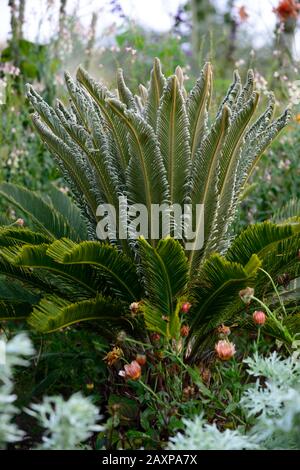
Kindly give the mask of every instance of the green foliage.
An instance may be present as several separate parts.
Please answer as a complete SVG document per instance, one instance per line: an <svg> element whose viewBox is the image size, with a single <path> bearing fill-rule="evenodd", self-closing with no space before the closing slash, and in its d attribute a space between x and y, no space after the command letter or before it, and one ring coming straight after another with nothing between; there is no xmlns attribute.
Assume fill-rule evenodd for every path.
<svg viewBox="0 0 300 470"><path fill-rule="evenodd" d="M190 327L189 339L193 338L193 360L213 338L212 334L220 323L234 319L240 314L242 307L238 294L241 289L253 285L264 297L274 288L265 278L259 267L269 270L271 275L288 270L291 280L298 275L296 246L299 241L299 224L296 217L291 225L269 223L251 226L231 243L233 226L240 197L254 166L267 146L290 118L288 111L272 122L274 102L272 97L264 114L257 115L258 94L254 89L254 78L251 70L243 87L237 73L214 119L210 110L212 79L211 66L206 64L199 79L189 94L185 91L182 70L178 66L174 75L166 79L163 75L159 60L155 58L148 89L139 87L140 96L130 92L119 69L117 79L118 97L79 67L76 83L67 73L65 78L72 105L69 110L60 102L52 109L29 85L28 97L35 110L32 122L61 168L79 209L73 205L70 199L54 188L48 196L43 198L24 189L7 184L2 184L1 193L10 203L28 217L29 223L39 231L2 229L2 274L20 281L24 275L24 284L37 291L42 298L32 301L32 312L27 319L30 325L44 332L60 329L70 324L93 319L103 322L103 335L109 335L122 327L145 339L145 328L161 334L166 339L178 340L180 336L182 303L188 298L193 304L189 321ZM107 202L116 206L119 195L126 196L130 203L144 203L148 209L148 222L151 229L152 205L166 202L184 204L189 200L195 205L201 203L205 205L205 232L203 249L186 252L180 242L170 237L158 242L154 239L124 240L117 237L109 243L95 241L98 203ZM138 315L128 317L131 302L139 302ZM196 238L200 235L200 227L196 227Z"/></svg>

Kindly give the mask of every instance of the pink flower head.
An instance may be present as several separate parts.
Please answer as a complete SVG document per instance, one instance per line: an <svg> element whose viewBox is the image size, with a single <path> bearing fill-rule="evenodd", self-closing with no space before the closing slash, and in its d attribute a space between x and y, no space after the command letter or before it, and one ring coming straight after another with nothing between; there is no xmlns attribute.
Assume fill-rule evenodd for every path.
<svg viewBox="0 0 300 470"><path fill-rule="evenodd" d="M216 343L215 348L215 350L218 357L223 361L225 361L231 359L234 355L236 351L235 349L235 345L232 343L225 340L220 340Z"/></svg>
<svg viewBox="0 0 300 470"><path fill-rule="evenodd" d="M127 364L124 366L124 370L119 371L119 375L126 379L137 380L140 378L141 374L141 367L139 363L135 360L128 364Z"/></svg>

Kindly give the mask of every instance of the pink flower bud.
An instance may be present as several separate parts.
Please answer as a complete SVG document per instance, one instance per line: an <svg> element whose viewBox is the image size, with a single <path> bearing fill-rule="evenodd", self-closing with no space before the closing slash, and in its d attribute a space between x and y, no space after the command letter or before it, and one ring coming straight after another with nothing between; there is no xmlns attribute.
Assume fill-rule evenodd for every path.
<svg viewBox="0 0 300 470"><path fill-rule="evenodd" d="M181 308L181 311L184 313L188 313L191 307L191 303L187 302L183 303L183 304Z"/></svg>
<svg viewBox="0 0 300 470"><path fill-rule="evenodd" d="M235 349L235 345L232 343L225 340L220 340L216 343L215 348L215 350L218 357L223 361L225 361L231 359L234 355L236 351Z"/></svg>
<svg viewBox="0 0 300 470"><path fill-rule="evenodd" d="M255 311L253 314L253 320L255 324L260 325L264 325L266 321L266 316L264 312L262 311Z"/></svg>
<svg viewBox="0 0 300 470"><path fill-rule="evenodd" d="M140 366L141 366L145 365L147 360L146 355L141 354L137 354L136 357L136 363L137 361Z"/></svg>

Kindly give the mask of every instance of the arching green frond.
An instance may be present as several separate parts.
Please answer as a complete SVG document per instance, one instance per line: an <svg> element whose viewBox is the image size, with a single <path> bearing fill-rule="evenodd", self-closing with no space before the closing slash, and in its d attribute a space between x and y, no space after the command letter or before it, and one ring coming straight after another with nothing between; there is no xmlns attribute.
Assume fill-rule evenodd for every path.
<svg viewBox="0 0 300 470"><path fill-rule="evenodd" d="M51 239L67 236L75 240L78 240L78 235L67 219L52 206L46 203L38 194L28 190L28 189L9 183L2 183L0 186L0 194L11 204L29 217L32 222L37 229Z"/></svg>
<svg viewBox="0 0 300 470"><path fill-rule="evenodd" d="M157 248L153 248L145 239L141 238L139 240L140 269L144 284L147 297L150 305L162 313L161 315L169 316L173 314L175 310L175 298L181 295L184 291L186 287L188 266L186 257L183 249L179 242L172 238L168 237L158 242Z"/></svg>
<svg viewBox="0 0 300 470"><path fill-rule="evenodd" d="M7 215L3 213L1 214L0 215L0 226L7 226L11 225L12 221L10 217Z"/></svg>
<svg viewBox="0 0 300 470"><path fill-rule="evenodd" d="M145 324L148 330L159 334L166 338L168 337L168 331L167 333L169 318L171 317L166 318L162 313L161 309L154 306L148 301L142 303L141 309L144 318Z"/></svg>
<svg viewBox="0 0 300 470"><path fill-rule="evenodd" d="M28 228L24 228L13 226L6 227L0 227L0 247L3 247L13 245L32 244L37 245L43 243L50 243L52 239L43 234L38 232L34 232Z"/></svg>
<svg viewBox="0 0 300 470"><path fill-rule="evenodd" d="M285 344L292 346L293 340L294 335L300 330L296 331L297 325L299 328L299 319L296 314L294 321L291 321L294 315L289 315L279 322L275 321L272 317L267 316L266 322L263 326L263 334L272 337ZM253 321L252 314L245 315L245 313L242 315L237 317L237 322L241 328L246 329L253 332L254 334L257 333L257 325Z"/></svg>
<svg viewBox="0 0 300 470"><path fill-rule="evenodd" d="M52 296L47 298L42 299L38 306L35 307L28 319L29 325L36 330L44 333L48 333L59 330L75 323L91 320L100 320L103 327L103 332L114 324L114 322L120 323L120 319L124 313L122 305L110 298L99 296L95 298L75 303L68 302L61 298Z"/></svg>
<svg viewBox="0 0 300 470"><path fill-rule="evenodd" d="M160 103L157 120L157 135L160 147L160 151L166 168L170 194L170 199L171 203L175 203L182 204L186 198L189 180L191 153L189 143L190 138L189 131L189 124L184 99L180 90L177 77L174 75L169 78L163 92Z"/></svg>
<svg viewBox="0 0 300 470"><path fill-rule="evenodd" d="M298 336L298 335L300 331L300 312L295 312L297 313L293 313L286 316L283 321L283 325L286 327L289 332L291 336L295 337Z"/></svg>
<svg viewBox="0 0 300 470"><path fill-rule="evenodd" d="M240 235L236 237L231 246L227 252L226 257L229 261L245 264L249 261L253 253L256 253L260 259L264 259L267 254L276 248L279 242L291 237L294 234L300 232L300 220L298 225L277 225L267 221L262 223L248 226Z"/></svg>
<svg viewBox="0 0 300 470"><path fill-rule="evenodd" d="M24 288L19 282L14 282L10 279L4 278L1 275L0 280L0 321L5 320L18 320L25 319L31 312L34 304L36 304L39 300L40 296L31 292L28 288Z"/></svg>
<svg viewBox="0 0 300 470"><path fill-rule="evenodd" d="M178 340L180 335L180 329L181 325L180 316L181 302L179 301L175 307L175 310L168 316L162 315L161 309L154 306L151 302L146 300L142 304L140 308L143 315L146 326L148 330L161 334L166 340L174 339Z"/></svg>
<svg viewBox="0 0 300 470"><path fill-rule="evenodd" d="M226 258L231 261L239 261L245 264L254 252L261 260L262 264L262 268L270 274L276 282L277 277L283 274L288 274L292 280L300 274L300 263L297 255L300 244L300 224L290 225L277 225L270 222L264 222L264 223L252 225L243 231L234 241L227 253ZM256 283L256 292L258 296L267 294L272 288L270 280L264 273L260 271L257 276Z"/></svg>
<svg viewBox="0 0 300 470"><path fill-rule="evenodd" d="M85 298L95 294L101 290L101 286L97 283L97 274L91 267L83 265L81 266L63 265L54 261L47 253L49 246L50 245L44 244L35 246L31 245L24 245L21 247L17 247L3 248L2 251L7 260L11 262L14 266L22 268L30 268L34 270L44 270L53 273L57 276L57 283L61 285L63 291L64 288L68 289L72 288L75 296Z"/></svg>
<svg viewBox="0 0 300 470"><path fill-rule="evenodd" d="M101 273L108 283L115 294L130 302L140 299L141 293L139 282L136 272L135 266L131 259L127 258L124 254L120 253L114 246L97 242L84 242L77 244L68 239L63 239L55 242L48 248L47 253L56 262L68 265L91 265L99 269Z"/></svg>
<svg viewBox="0 0 300 470"><path fill-rule="evenodd" d="M69 196L55 186L51 185L48 191L49 199L49 204L57 211L61 213L65 220L67 220L72 229L77 233L78 239L83 240L87 239L87 231L86 222L83 218L80 210L75 204Z"/></svg>
<svg viewBox="0 0 300 470"><path fill-rule="evenodd" d="M203 340L219 325L234 318L235 314L242 308L242 302L239 297L239 291L249 286L253 286L261 263L257 256L253 255L249 261L245 266L241 264L228 261L223 257L217 254L212 254L204 264L201 269L198 280L193 289L193 294L195 301L195 306L192 312L191 333L196 336L193 345L193 353L196 355Z"/></svg>
<svg viewBox="0 0 300 470"><path fill-rule="evenodd" d="M153 129L156 132L157 118L157 113L160 103L160 101L166 81L161 69L161 64L159 59L155 57L153 66L150 77L150 83L148 91L147 98L145 106L145 117L147 121Z"/></svg>
<svg viewBox="0 0 300 470"><path fill-rule="evenodd" d="M211 97L212 89L212 71L210 63L206 63L196 83L189 94L186 105L190 127L190 136L191 158L193 160L206 131L208 113L208 109Z"/></svg>

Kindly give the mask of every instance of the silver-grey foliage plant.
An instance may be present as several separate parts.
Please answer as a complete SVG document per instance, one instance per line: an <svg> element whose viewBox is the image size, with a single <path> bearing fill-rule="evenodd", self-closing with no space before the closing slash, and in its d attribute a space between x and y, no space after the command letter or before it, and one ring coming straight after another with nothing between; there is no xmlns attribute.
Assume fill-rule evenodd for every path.
<svg viewBox="0 0 300 470"><path fill-rule="evenodd" d="M208 450L213 449L217 450L268 449L300 449L300 362L296 354L286 359L280 358L275 351L270 357L265 357L255 354L252 358L248 358L244 361L248 366L248 373L252 376L257 378L256 382L245 391L241 400L240 405L246 416L253 424L249 432L245 433L243 428L235 430L226 430L222 432L217 429L216 425L207 423L202 415L190 420L185 420L185 433L178 433L175 437L171 438L168 448L172 450Z"/></svg>
<svg viewBox="0 0 300 470"><path fill-rule="evenodd" d="M75 450L90 437L92 433L103 430L102 426L97 423L101 417L97 408L90 400L79 393L75 393L66 401L61 396L45 397L41 404L33 404L25 411L37 420L44 431L41 443L38 448L42 450ZM33 355L34 351L31 341L26 334L22 333L17 335L8 342L1 336L0 340L3 347L4 354L0 364L0 449L4 449L7 444L20 441L25 437L25 433L14 423L14 419L19 410L14 404L17 398L13 391L14 386L13 379L13 374L15 366L29 366L29 361L25 359Z"/></svg>

